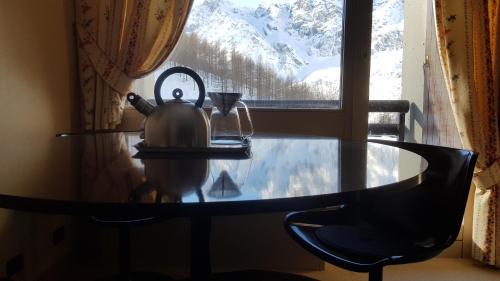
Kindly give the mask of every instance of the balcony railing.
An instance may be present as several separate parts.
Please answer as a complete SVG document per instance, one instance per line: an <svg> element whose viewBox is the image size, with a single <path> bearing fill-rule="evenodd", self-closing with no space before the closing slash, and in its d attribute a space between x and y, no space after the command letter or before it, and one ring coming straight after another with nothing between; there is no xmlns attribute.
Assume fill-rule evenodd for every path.
<svg viewBox="0 0 500 281"><path fill-rule="evenodd" d="M368 123L368 134L372 136L376 135L387 136L395 136L400 141L404 141L405 125L405 115L409 112L410 104L408 100L369 100L369 113L393 113L398 115L396 122L382 120L376 123ZM339 109L342 103L338 100L243 100L248 106L254 108L269 108L308 109ZM211 107L212 105L210 99L206 99L203 107ZM154 99L149 101L155 104Z"/></svg>
<svg viewBox="0 0 500 281"><path fill-rule="evenodd" d="M398 114L398 123L368 123L368 135L390 135L397 136L399 141L404 141L405 125L405 115L409 112L410 104L408 100L369 100L369 113L394 113Z"/></svg>

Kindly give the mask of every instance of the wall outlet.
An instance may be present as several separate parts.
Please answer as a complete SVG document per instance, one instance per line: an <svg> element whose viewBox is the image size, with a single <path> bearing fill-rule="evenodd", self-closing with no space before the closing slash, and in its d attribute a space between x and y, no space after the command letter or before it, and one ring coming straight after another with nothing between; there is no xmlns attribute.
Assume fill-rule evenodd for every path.
<svg viewBox="0 0 500 281"><path fill-rule="evenodd" d="M16 256L7 261L6 266L6 274L8 278L19 272L23 271L24 267L24 255L22 254L20 254Z"/></svg>
<svg viewBox="0 0 500 281"><path fill-rule="evenodd" d="M53 233L53 245L55 246L64 241L65 237L65 232L64 225L56 229Z"/></svg>

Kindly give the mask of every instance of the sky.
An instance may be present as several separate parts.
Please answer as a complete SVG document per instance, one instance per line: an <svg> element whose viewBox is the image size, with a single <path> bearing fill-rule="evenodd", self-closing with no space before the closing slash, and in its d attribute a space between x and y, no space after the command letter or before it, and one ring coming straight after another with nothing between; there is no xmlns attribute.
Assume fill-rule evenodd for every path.
<svg viewBox="0 0 500 281"><path fill-rule="evenodd" d="M228 0L228 1L240 6L252 7L254 8L258 7L259 4L265 2L265 0ZM200 4L205 0L195 0L194 5L198 5Z"/></svg>
<svg viewBox="0 0 500 281"><path fill-rule="evenodd" d="M265 1L266 0L229 0L229 1L241 6L254 7L256 8L259 4Z"/></svg>

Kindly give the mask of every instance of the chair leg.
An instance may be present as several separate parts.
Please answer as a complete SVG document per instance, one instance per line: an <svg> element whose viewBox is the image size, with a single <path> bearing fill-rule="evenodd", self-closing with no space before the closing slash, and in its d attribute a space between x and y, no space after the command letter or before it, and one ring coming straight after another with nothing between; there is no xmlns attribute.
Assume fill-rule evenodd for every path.
<svg viewBox="0 0 500 281"><path fill-rule="evenodd" d="M369 281L382 281L383 279L383 268L381 267L379 268L377 268L369 272Z"/></svg>

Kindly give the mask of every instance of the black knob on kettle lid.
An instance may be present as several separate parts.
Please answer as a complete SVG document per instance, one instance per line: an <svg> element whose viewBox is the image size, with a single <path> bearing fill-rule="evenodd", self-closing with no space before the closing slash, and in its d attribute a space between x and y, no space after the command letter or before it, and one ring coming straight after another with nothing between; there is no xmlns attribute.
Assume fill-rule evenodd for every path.
<svg viewBox="0 0 500 281"><path fill-rule="evenodd" d="M179 88L177 88L173 90L172 94L174 98L178 100L182 98L183 94L183 91Z"/></svg>

